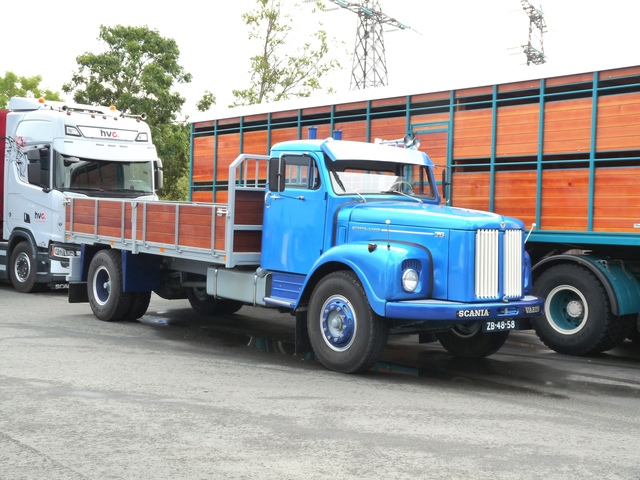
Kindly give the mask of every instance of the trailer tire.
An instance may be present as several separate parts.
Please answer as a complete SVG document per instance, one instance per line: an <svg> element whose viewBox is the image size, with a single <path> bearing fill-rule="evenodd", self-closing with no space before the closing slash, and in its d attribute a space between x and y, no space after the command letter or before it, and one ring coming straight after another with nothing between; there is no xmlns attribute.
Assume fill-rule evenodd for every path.
<svg viewBox="0 0 640 480"><path fill-rule="evenodd" d="M555 265L543 272L534 284L533 293L546 299L544 314L531 319L535 332L544 344L558 353L572 355L589 355L599 353L612 348L621 343L630 331L628 318L614 316L611 311L609 300L603 287L594 274L582 266L571 264Z"/></svg>
<svg viewBox="0 0 640 480"><path fill-rule="evenodd" d="M128 312L126 318L131 321L136 320L143 316L146 312L150 303L151 295L151 291L143 291L141 292L133 292L132 297L131 304Z"/></svg>
<svg viewBox="0 0 640 480"><path fill-rule="evenodd" d="M104 321L117 321L127 319L131 306L133 294L123 291L122 272L122 265L119 251L105 249L97 252L91 261L88 272L88 280L87 285L89 301L92 311L97 318Z"/></svg>
<svg viewBox="0 0 640 480"><path fill-rule="evenodd" d="M310 340L314 352L322 364L328 369L343 373L359 373L369 370L379 359L386 345L388 336L388 327L386 319L377 315L369 304L364 290L357 276L351 271L338 271L325 276L315 287L312 293L308 311L307 323Z"/></svg>
<svg viewBox="0 0 640 480"><path fill-rule="evenodd" d="M43 290L44 285L37 283L36 257L29 243L25 241L20 241L15 247L11 253L9 269L11 281L15 290L22 293L34 293Z"/></svg>
<svg viewBox="0 0 640 480"><path fill-rule="evenodd" d="M457 357L466 358L485 358L497 352L505 343L509 335L509 331L487 333L482 331L481 324L477 322L456 325L450 330L445 332L437 333L436 336L440 343L448 352Z"/></svg>

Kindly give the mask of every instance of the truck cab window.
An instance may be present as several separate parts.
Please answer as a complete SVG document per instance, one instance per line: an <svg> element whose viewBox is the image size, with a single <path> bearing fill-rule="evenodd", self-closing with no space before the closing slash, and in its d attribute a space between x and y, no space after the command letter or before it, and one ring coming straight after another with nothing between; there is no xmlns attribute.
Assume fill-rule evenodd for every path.
<svg viewBox="0 0 640 480"><path fill-rule="evenodd" d="M317 166L313 158L308 156L283 156L286 164L285 177L285 188L308 189L314 190L320 188L320 179Z"/></svg>
<svg viewBox="0 0 640 480"><path fill-rule="evenodd" d="M32 149L27 152L28 165L27 168L27 180L29 184L45 188L50 188L50 148L47 146Z"/></svg>

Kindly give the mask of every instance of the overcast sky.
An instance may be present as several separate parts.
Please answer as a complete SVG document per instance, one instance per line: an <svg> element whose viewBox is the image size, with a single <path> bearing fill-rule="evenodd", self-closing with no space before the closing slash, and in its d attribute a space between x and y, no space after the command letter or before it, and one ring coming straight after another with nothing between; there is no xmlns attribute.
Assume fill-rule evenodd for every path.
<svg viewBox="0 0 640 480"><path fill-rule="evenodd" d="M610 0L598 3L581 0L545 0L541 5L548 28L543 40L548 61L545 66L526 66L521 46L527 42L529 22L519 0L380 0L381 11L416 30L393 31L385 33L389 86L416 92L470 86L491 80L496 82L503 78L548 76L560 72L581 72L620 66L640 65L638 46L638 20L640 16L640 0ZM75 57L87 51L100 52L100 45L97 39L100 25L144 25L157 30L162 36L175 38L180 50L180 64L194 77L191 85L176 87L187 98L183 113L195 113L195 104L206 89L215 93L219 105L225 106L232 101L231 89L249 87L249 57L258 51L259 46L247 40L247 29L240 16L256 6L255 0L213 0L209 2L174 2L142 0L112 0L102 3L73 0L54 2L42 0L23 0L3 5L3 23L0 33L3 49L0 72L12 71L20 76L42 75L42 87L59 91L77 67ZM317 30L321 26L344 45L331 53L343 63L343 70L334 75L325 85L339 92L348 92L351 69L349 53L353 51L358 17L349 11L342 9L312 15L308 4L296 5L301 0L281 0L284 7L294 18L294 28L301 32Z"/></svg>

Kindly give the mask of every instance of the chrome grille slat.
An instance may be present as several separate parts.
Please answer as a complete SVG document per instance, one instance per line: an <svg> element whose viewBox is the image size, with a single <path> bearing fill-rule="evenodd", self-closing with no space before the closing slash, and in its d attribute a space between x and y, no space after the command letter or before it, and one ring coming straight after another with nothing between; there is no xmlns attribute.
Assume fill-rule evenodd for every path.
<svg viewBox="0 0 640 480"><path fill-rule="evenodd" d="M500 271L500 249L501 243L499 230L481 229L476 232L475 257L475 296L480 299L495 299L500 297L500 289L504 298L516 298L522 296L522 230L505 230L502 245L503 256L502 269Z"/></svg>

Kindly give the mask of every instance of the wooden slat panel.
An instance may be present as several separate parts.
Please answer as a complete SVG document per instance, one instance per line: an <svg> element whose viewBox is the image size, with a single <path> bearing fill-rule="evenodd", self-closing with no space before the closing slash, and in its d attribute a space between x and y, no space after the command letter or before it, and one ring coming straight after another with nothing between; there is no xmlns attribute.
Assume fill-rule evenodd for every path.
<svg viewBox="0 0 640 480"><path fill-rule="evenodd" d="M469 158L488 157L491 153L491 127L492 113L491 109L483 109L481 110L475 110L456 112L454 119L454 126L455 134L453 140L453 154L454 158Z"/></svg>
<svg viewBox="0 0 640 480"><path fill-rule="evenodd" d="M640 107L640 92L631 94L615 95L600 97L598 104L598 114L596 148L599 151L633 149L640 149Z"/></svg>
<svg viewBox="0 0 640 480"><path fill-rule="evenodd" d="M243 151L256 155L267 155L269 152L269 146L267 140L267 130L260 130L262 131L250 132L245 132L243 140Z"/></svg>
<svg viewBox="0 0 640 480"><path fill-rule="evenodd" d="M294 140L298 140L298 131L297 127L293 127L289 128L278 129L272 130L271 136L271 140L272 146L280 142Z"/></svg>
<svg viewBox="0 0 640 480"><path fill-rule="evenodd" d="M480 86L482 87L477 87L458 90L454 92L455 98L471 97L479 95L491 95L493 92L493 86Z"/></svg>
<svg viewBox="0 0 640 480"><path fill-rule="evenodd" d="M629 67L617 69L607 70L603 71L599 73L599 79L603 80L606 79L617 78L631 76L640 75L640 66L632 66L634 67Z"/></svg>
<svg viewBox="0 0 640 480"><path fill-rule="evenodd" d="M446 100L449 100L450 96L450 91L442 91L440 92L435 92L423 94L415 95L411 96L411 103L413 104L426 102Z"/></svg>
<svg viewBox="0 0 640 480"><path fill-rule="evenodd" d="M201 190L197 190L192 192L192 201L197 202L204 202L211 203L212 201L212 190L205 191Z"/></svg>
<svg viewBox="0 0 640 480"><path fill-rule="evenodd" d="M264 201L264 194L260 191L236 191L235 208L235 221L236 225L262 225Z"/></svg>
<svg viewBox="0 0 640 480"><path fill-rule="evenodd" d="M218 153L216 169L214 178L214 182L225 181L229 179L228 171L229 165L237 158L240 153L240 135L236 133L232 134L218 135Z"/></svg>
<svg viewBox="0 0 640 480"><path fill-rule="evenodd" d="M404 137L406 133L406 122L404 117L398 117L392 118L371 121L371 128L370 133L372 142L376 138L380 138L384 140L393 140Z"/></svg>
<svg viewBox="0 0 640 480"><path fill-rule="evenodd" d="M207 136L205 137L195 137L193 140L193 153L192 157L193 167L193 181L198 182L213 182L213 176L214 143L214 136Z"/></svg>
<svg viewBox="0 0 640 480"><path fill-rule="evenodd" d="M573 169L571 170L548 170L543 172L541 212L541 223L540 228L544 230L579 230L586 231L588 224L588 215L589 173L587 169Z"/></svg>
<svg viewBox="0 0 640 480"><path fill-rule="evenodd" d="M365 101L361 102L356 102L352 103L340 104L336 105L335 110L337 112L347 111L351 110L355 110L366 109L367 107L367 103L368 102Z"/></svg>
<svg viewBox="0 0 640 480"><path fill-rule="evenodd" d="M515 91L522 91L523 96L529 95L534 92L527 92L526 90L540 89L540 80L526 80L528 81L517 82L499 85L498 88L498 92L501 93Z"/></svg>
<svg viewBox="0 0 640 480"><path fill-rule="evenodd" d="M536 191L537 181L537 171L514 171L510 172L496 172L495 177L495 195L494 208L497 213L521 219L529 227L536 219L536 213L537 195Z"/></svg>
<svg viewBox="0 0 640 480"><path fill-rule="evenodd" d="M589 151L590 147L591 125L591 98L547 103L545 109L544 148L544 154L563 153Z"/></svg>
<svg viewBox="0 0 640 480"><path fill-rule="evenodd" d="M569 85L571 84L588 82L592 81L594 77L593 73L584 73L582 74L570 75L550 78L546 80L546 86L549 87L561 85Z"/></svg>
<svg viewBox="0 0 640 480"><path fill-rule="evenodd" d="M342 137L344 140L361 141L367 141L366 134L367 129L366 126L366 121L362 120L363 121L346 122L342 122L336 125L335 129L342 130Z"/></svg>
<svg viewBox="0 0 640 480"><path fill-rule="evenodd" d="M452 201L454 206L482 210L489 210L489 173L454 173L452 185Z"/></svg>
<svg viewBox="0 0 640 480"><path fill-rule="evenodd" d="M633 227L640 222L640 190L637 183L640 178L640 166L617 168L613 167L596 169L595 180L593 231L609 231L635 233L640 234L639 229Z"/></svg>
<svg viewBox="0 0 640 480"><path fill-rule="evenodd" d="M508 107L502 107L498 109L496 149L496 155L501 156L534 155L538 153L539 135L538 131L539 119L539 104L523 105Z"/></svg>
<svg viewBox="0 0 640 480"><path fill-rule="evenodd" d="M403 108L406 106L406 97L395 97L391 98L387 98L374 100L371 101L371 107L390 106L399 106Z"/></svg>
<svg viewBox="0 0 640 480"><path fill-rule="evenodd" d="M234 240L233 251L246 253L247 252L261 252L261 239L262 241L261 231L236 231L234 235Z"/></svg>

